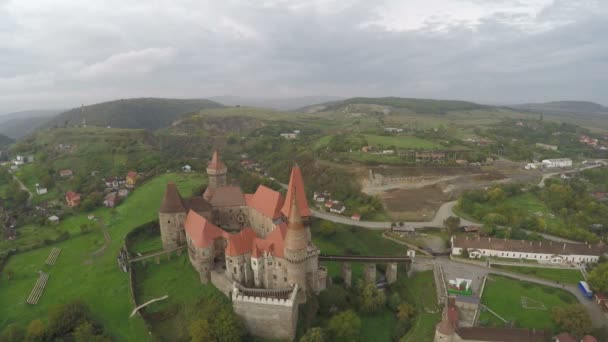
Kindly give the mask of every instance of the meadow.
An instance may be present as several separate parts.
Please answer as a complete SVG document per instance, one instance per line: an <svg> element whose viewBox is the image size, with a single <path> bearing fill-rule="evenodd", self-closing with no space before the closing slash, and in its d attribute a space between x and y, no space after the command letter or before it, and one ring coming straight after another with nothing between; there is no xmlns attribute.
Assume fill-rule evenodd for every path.
<svg viewBox="0 0 608 342"><path fill-rule="evenodd" d="M570 293L560 289L531 283L497 275L490 275L487 281L486 286L481 301L485 305L508 321L513 321L516 327L526 328L547 329L555 331L556 326L551 318L550 313L553 307L566 305L576 303L576 298ZM483 311L480 316L480 323L487 325L494 325L501 326L503 323L488 311ZM544 307L543 309L527 309L522 306L522 299L529 302L532 305L536 305Z"/></svg>
<svg viewBox="0 0 608 342"><path fill-rule="evenodd" d="M128 275L117 268L116 257L126 234L134 228L157 219L157 211L166 183L174 180L184 196L189 196L194 188L205 181L200 174L191 174L185 175L168 173L157 177L142 185L127 198L123 204L114 209L99 209L92 213L104 221L111 236L111 241L104 253L96 257L90 255L105 243L101 230L94 229L91 233L75 237L60 243L12 256L5 267L0 282L0 326L0 330L12 323L26 324L33 319L45 319L50 308L59 303L63 303L79 298L89 305L95 317L116 340L146 340L148 335L143 321L136 318L128 318L132 309L129 297ZM37 279L39 270L49 273L49 280L38 304L33 306L24 303ZM79 225L89 213L75 216L62 222L57 228L69 232L79 230ZM62 248L60 256L54 266L48 266L44 263L52 247ZM10 280L5 276L9 269L13 274Z"/></svg>
<svg viewBox="0 0 608 342"><path fill-rule="evenodd" d="M543 268L541 267L513 266L509 265L491 265L495 268L512 272L556 282L576 285L580 281L584 280L580 270L576 269Z"/></svg>

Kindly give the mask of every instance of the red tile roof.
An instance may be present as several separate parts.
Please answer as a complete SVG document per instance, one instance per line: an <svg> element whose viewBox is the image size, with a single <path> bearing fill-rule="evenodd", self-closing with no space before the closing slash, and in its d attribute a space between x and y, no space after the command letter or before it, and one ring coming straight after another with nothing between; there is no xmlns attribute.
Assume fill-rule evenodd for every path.
<svg viewBox="0 0 608 342"><path fill-rule="evenodd" d="M228 241L225 252L226 256L236 256L241 255L252 252L253 241L257 237L255 233L251 228L247 227L239 232L240 233L229 235Z"/></svg>
<svg viewBox="0 0 608 342"><path fill-rule="evenodd" d="M593 336L589 335L585 335L581 341L582 342L597 342L598 340Z"/></svg>
<svg viewBox="0 0 608 342"><path fill-rule="evenodd" d="M160 206L159 213L173 213L186 212L183 200L175 184L176 183L168 183L166 187L165 192Z"/></svg>
<svg viewBox="0 0 608 342"><path fill-rule="evenodd" d="M220 159L218 150L216 148L213 153L211 161L208 164L208 169L217 170L227 169L226 168L226 167L222 161Z"/></svg>
<svg viewBox="0 0 608 342"><path fill-rule="evenodd" d="M276 219L281 217L281 208L283 204L284 200L280 193L269 188L261 184L253 195L245 195L245 199L248 206L256 210L265 216L272 219Z"/></svg>
<svg viewBox="0 0 608 342"><path fill-rule="evenodd" d="M290 212L292 205L292 201L293 197L292 194L294 191L297 193L296 200L298 205L299 211L301 216L306 217L312 216L307 202L303 179L299 166L295 165L292 169L291 173L290 180L284 204L281 211L285 217L290 217Z"/></svg>
<svg viewBox="0 0 608 342"><path fill-rule="evenodd" d="M133 179L137 178L138 175L137 172L133 171L129 171L127 174L127 178L129 178Z"/></svg>
<svg viewBox="0 0 608 342"><path fill-rule="evenodd" d="M72 191L70 191L66 193L66 198L71 201L78 200L80 199L80 194L77 193Z"/></svg>
<svg viewBox="0 0 608 342"><path fill-rule="evenodd" d="M285 248L291 250L298 250L305 249L308 245L309 241L308 230L304 227L300 213L298 202L295 198L296 198L298 193L296 190L292 195L290 214L288 218L288 222L287 229L285 237Z"/></svg>
<svg viewBox="0 0 608 342"><path fill-rule="evenodd" d="M210 222L205 218L194 211L190 210L187 216L184 224L186 233L191 239L196 247L207 247L213 244L215 239L220 237L229 238L229 234L224 231Z"/></svg>
<svg viewBox="0 0 608 342"><path fill-rule="evenodd" d="M556 336L556 341L561 342L577 342L577 339L568 333L564 332L565 333L560 333L560 334Z"/></svg>
<svg viewBox="0 0 608 342"><path fill-rule="evenodd" d="M507 251L529 253L537 253L561 255L582 255L597 256L601 255L607 251L607 245L600 243L594 245L579 243L567 243L547 241L542 241L536 242L521 240L514 240L495 238L469 238L465 236L455 236L453 240L453 247L462 248L489 249L503 251Z"/></svg>

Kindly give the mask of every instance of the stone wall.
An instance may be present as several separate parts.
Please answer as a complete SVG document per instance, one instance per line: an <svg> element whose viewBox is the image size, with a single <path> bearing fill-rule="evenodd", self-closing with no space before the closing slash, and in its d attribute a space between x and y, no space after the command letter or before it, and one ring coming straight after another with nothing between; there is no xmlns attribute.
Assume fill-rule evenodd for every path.
<svg viewBox="0 0 608 342"><path fill-rule="evenodd" d="M250 226L249 219L249 208L246 206L238 206L234 207L217 207L213 209L213 223L217 226L227 231L240 231L245 227Z"/></svg>
<svg viewBox="0 0 608 342"><path fill-rule="evenodd" d="M186 214L185 212L183 213L159 213L159 222L162 242L164 250L170 250L182 246L186 244L184 225Z"/></svg>
<svg viewBox="0 0 608 342"><path fill-rule="evenodd" d="M271 218L269 218L253 208L249 208L249 222L252 228L256 233L259 236L264 238L276 228L275 224Z"/></svg>
<svg viewBox="0 0 608 342"><path fill-rule="evenodd" d="M295 337L296 329L298 318L298 306L295 302L295 298L297 291L297 285L292 292L289 299L282 299L263 297L243 296L237 289L233 289L232 295L233 307L236 314L241 317L248 331L253 335L268 339L287 340L292 341Z"/></svg>

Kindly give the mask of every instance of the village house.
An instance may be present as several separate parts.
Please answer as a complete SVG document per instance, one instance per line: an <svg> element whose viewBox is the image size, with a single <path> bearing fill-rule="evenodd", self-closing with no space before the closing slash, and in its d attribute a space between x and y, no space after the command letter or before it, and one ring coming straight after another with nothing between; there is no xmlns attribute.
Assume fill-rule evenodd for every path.
<svg viewBox="0 0 608 342"><path fill-rule="evenodd" d="M127 197L129 193L129 190L124 188L120 189L119 189L117 193L118 195L118 197L123 198Z"/></svg>
<svg viewBox="0 0 608 342"><path fill-rule="evenodd" d="M73 171L70 169L62 169L64 170L60 170L59 173L60 177L65 178L74 176L73 175Z"/></svg>
<svg viewBox="0 0 608 342"><path fill-rule="evenodd" d="M541 143L536 143L535 146L542 149L556 151L558 150L558 146Z"/></svg>
<svg viewBox="0 0 608 342"><path fill-rule="evenodd" d="M386 127L385 129L384 127L384 131L390 133L398 133L403 132L403 129L401 128L390 127Z"/></svg>
<svg viewBox="0 0 608 342"><path fill-rule="evenodd" d="M361 219L361 215L357 213L355 213L351 215L351 219L356 221L360 221Z"/></svg>
<svg viewBox="0 0 608 342"><path fill-rule="evenodd" d="M281 133L280 136L281 137L285 139L292 140L292 139L296 139L298 136L300 131L298 130L294 130L293 132L289 133Z"/></svg>
<svg viewBox="0 0 608 342"><path fill-rule="evenodd" d="M58 216L54 215L53 215L49 217L48 218L47 220L52 224L57 224L59 221L60 220Z"/></svg>
<svg viewBox="0 0 608 342"><path fill-rule="evenodd" d="M129 171L127 174L126 179L126 186L131 188L134 187L137 181L138 176L137 172L133 171Z"/></svg>
<svg viewBox="0 0 608 342"><path fill-rule="evenodd" d="M185 165L182 167L182 171L187 173L192 172L192 169L190 165Z"/></svg>
<svg viewBox="0 0 608 342"><path fill-rule="evenodd" d="M571 159L567 158L561 158L557 159L548 159L542 160L542 165L547 168L558 168L571 167L573 164Z"/></svg>
<svg viewBox="0 0 608 342"><path fill-rule="evenodd" d="M72 191L68 191L70 192L67 192L65 197L67 205L70 207L75 207L79 205L81 201L81 197L80 194L77 193Z"/></svg>
<svg viewBox="0 0 608 342"><path fill-rule="evenodd" d="M41 188L37 182L35 185L35 190L38 195L48 194L46 193L48 192L47 188L42 187Z"/></svg>
<svg viewBox="0 0 608 342"><path fill-rule="evenodd" d="M345 212L346 208L342 203L335 201L333 201L333 203L331 207L330 208L330 212L339 214L343 214Z"/></svg>
<svg viewBox="0 0 608 342"><path fill-rule="evenodd" d="M502 239L487 237L480 237L472 238L461 236L452 236L451 240L453 257L462 255L463 251L467 250L469 258L494 257L508 258L519 260L521 259L532 260L542 263L558 264L569 263L581 264L598 262L600 256L608 251L607 246L601 242L597 244L567 243L548 241L531 241Z"/></svg>
<svg viewBox="0 0 608 342"><path fill-rule="evenodd" d="M103 202L104 206L110 208L114 208L118 201L118 194L115 192L113 192L106 195Z"/></svg>

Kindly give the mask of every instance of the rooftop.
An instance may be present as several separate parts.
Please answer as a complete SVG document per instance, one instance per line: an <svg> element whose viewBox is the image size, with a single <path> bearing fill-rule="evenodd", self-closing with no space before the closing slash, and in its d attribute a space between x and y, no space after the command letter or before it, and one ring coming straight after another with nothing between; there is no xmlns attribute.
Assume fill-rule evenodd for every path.
<svg viewBox="0 0 608 342"><path fill-rule="evenodd" d="M515 240L491 238L471 238L460 236L455 236L452 240L453 247L463 248L486 249L517 252L530 253L550 254L557 255L584 255L597 256L607 252L607 245L599 243L594 245L578 243L567 243L547 241L535 241Z"/></svg>

